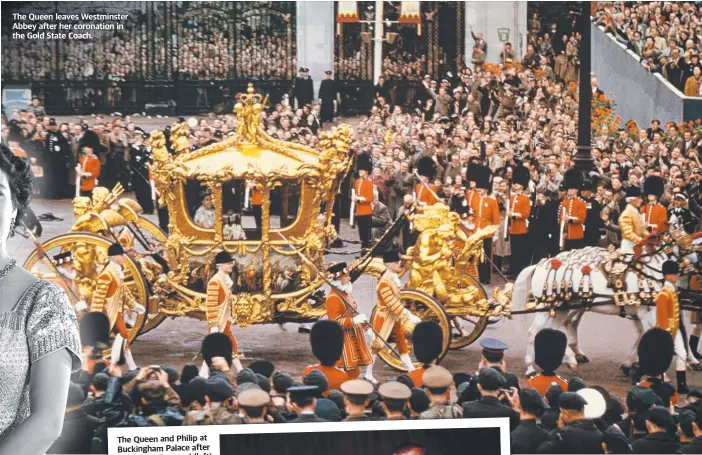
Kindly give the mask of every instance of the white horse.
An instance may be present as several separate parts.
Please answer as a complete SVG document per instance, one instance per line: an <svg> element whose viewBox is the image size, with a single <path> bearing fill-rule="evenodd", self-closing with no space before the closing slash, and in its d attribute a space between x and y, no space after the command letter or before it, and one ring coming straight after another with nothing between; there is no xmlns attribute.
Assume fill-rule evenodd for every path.
<svg viewBox="0 0 702 455"><path fill-rule="evenodd" d="M663 261L670 259L686 263L682 265L694 265L699 266L702 256L699 251L702 244L702 237L692 238L686 237L681 230L675 230L673 237L674 244L670 256L663 252L659 252L655 256ZM637 331L637 338L628 358L621 366L625 374L631 366L637 359L637 353L638 341L645 331L656 325L655 307L641 307L637 314L627 315L635 324ZM569 341L569 345L574 352L576 360L587 362L587 356L580 350L578 342L578 328L585 310L576 310L569 313L566 322L566 331ZM655 265L660 261L652 258L651 262L644 266L644 270L653 277L657 278L654 287L659 290L663 283L663 277L660 271L662 263ZM594 312L604 314L620 315L620 310L615 306L606 305L591 309ZM686 342L687 352L687 362L697 371L702 370L699 362ZM681 288L689 288L689 274L682 276L677 286ZM684 246L679 245L677 239L686 238L690 243ZM699 332L699 328L696 324L694 331Z"/></svg>
<svg viewBox="0 0 702 455"><path fill-rule="evenodd" d="M614 301L615 291L611 288L605 275L599 267L606 263L610 254L607 250L602 248L589 247L583 249L564 252L553 258L544 260L523 270L514 285L512 292L512 310L523 310L532 296L538 301L537 308L557 307L566 301L571 305L577 305L589 300L598 305L591 307L590 311L602 314L625 316L631 318L636 324L638 335L632 346L629 356L629 362L636 360L636 350L640 336L655 323L655 310L648 306L606 304ZM585 355L578 347L577 328L583 313L583 309L574 309L569 311L555 311L554 318L547 312L537 312L529 331L529 337L526 356L527 374L534 374L534 340L537 333L544 328L554 328L566 332L569 342L564 361L571 369L577 369L578 359L587 360ZM640 281L631 264L622 276L628 294L638 293L642 291L653 295L661 289L663 278L660 272L662 265L668 258L662 247L657 247L654 252L641 255L636 261L641 264L641 270L648 277ZM627 259L632 262L633 257L628 254Z"/></svg>

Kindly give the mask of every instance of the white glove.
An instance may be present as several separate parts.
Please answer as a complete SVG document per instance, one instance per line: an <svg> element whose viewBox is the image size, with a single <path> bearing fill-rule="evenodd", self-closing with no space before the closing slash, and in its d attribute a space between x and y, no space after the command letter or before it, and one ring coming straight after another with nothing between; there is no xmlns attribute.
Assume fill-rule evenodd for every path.
<svg viewBox="0 0 702 455"><path fill-rule="evenodd" d="M210 329L209 333L215 333L219 332L219 327L215 326Z"/></svg>
<svg viewBox="0 0 702 455"><path fill-rule="evenodd" d="M414 325L416 325L423 321L422 320L421 318L409 312L408 313L408 318L407 316L408 321Z"/></svg>
<svg viewBox="0 0 702 455"><path fill-rule="evenodd" d="M358 325L359 324L363 324L368 322L368 319L366 315L364 314L357 314L353 319L353 323Z"/></svg>
<svg viewBox="0 0 702 455"><path fill-rule="evenodd" d="M80 312L81 311L86 311L87 309L87 304L84 300L80 300L76 303L75 308L75 310Z"/></svg>

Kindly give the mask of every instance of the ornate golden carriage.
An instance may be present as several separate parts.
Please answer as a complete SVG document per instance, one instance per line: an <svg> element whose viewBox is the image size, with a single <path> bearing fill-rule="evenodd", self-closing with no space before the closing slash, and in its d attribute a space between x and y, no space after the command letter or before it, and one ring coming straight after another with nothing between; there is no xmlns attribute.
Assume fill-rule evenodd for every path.
<svg viewBox="0 0 702 455"><path fill-rule="evenodd" d="M163 131L151 132L152 156L151 177L161 206L167 207L169 216L168 235L141 213L141 206L131 199L119 199L123 189L118 186L111 192L98 186L90 198L81 197L73 200L76 221L70 232L48 240L42 247L50 255L70 250L74 256L76 295L73 300L82 299L89 303L100 272L108 260L106 252L109 245L118 240L129 252L123 267L128 298L124 309L132 340L158 326L167 317L185 316L205 320L205 291L215 254L224 249L234 256L232 317L241 328L262 323L312 322L326 315L324 281L317 271L326 269L324 249L337 235L331 222L334 199L351 166L350 145L354 131L344 125L323 134L318 149L276 140L261 130L261 114L266 102L250 88L235 108L238 123L234 134L220 142L191 151L187 124L175 124L170 131L170 151ZM489 316L501 314L489 305L484 291L463 265L473 264L481 249L483 237L493 233L485 231L470 237L461 233L460 221L441 204L415 216L413 222L420 235L417 245L408 252L409 285L402 293L403 302L414 314L439 321L445 333L444 352L472 343L484 330ZM67 284L36 250L26 260L25 267L40 276ZM351 264L376 277L385 269L381 261L368 255ZM458 319L474 320L474 327L452 344L451 333ZM405 368L387 349L380 356L395 368ZM136 302L145 307L145 313L133 311ZM298 256L298 252L310 260L312 266Z"/></svg>

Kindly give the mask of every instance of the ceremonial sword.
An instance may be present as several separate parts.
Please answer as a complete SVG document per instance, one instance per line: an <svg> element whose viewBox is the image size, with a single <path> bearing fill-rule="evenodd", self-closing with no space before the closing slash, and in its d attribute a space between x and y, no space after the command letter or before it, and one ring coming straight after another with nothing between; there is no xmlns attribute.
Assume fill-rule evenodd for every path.
<svg viewBox="0 0 702 455"><path fill-rule="evenodd" d="M416 169L413 169L413 174L420 182L434 197L437 201L443 201L443 199L439 197L427 183L422 180Z"/></svg>
<svg viewBox="0 0 702 455"><path fill-rule="evenodd" d="M328 279L325 274L320 271L312 261L305 256L280 232L277 233L299 257L306 263L312 267L320 278L335 291L337 291L338 295L346 308L356 315L360 314L344 297L341 290ZM381 342L398 358L401 359L400 355L372 326L368 321L367 324L369 328Z"/></svg>

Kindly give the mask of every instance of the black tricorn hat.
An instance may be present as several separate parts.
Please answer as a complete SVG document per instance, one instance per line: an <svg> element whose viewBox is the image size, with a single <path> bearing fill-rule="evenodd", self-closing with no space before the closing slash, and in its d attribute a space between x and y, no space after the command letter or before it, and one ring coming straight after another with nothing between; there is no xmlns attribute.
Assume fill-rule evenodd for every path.
<svg viewBox="0 0 702 455"><path fill-rule="evenodd" d="M662 265L662 273L664 276L670 274L676 274L680 273L680 268L677 262L670 260L666 260Z"/></svg>
<svg viewBox="0 0 702 455"><path fill-rule="evenodd" d="M438 358L442 351L443 343L443 333L439 324L434 321L421 321L415 328L412 334L412 340L414 352L417 359L425 365L429 364Z"/></svg>
<svg viewBox="0 0 702 455"><path fill-rule="evenodd" d="M529 171L525 166L518 166L513 169L512 182L514 184L518 184L525 188L529 186L530 179L531 179Z"/></svg>
<svg viewBox="0 0 702 455"><path fill-rule="evenodd" d="M215 257L215 265L226 264L233 262L233 259L230 253L226 251L220 251Z"/></svg>
<svg viewBox="0 0 702 455"><path fill-rule="evenodd" d="M583 179L584 181L583 175L581 171L577 169L569 169L564 175L565 190L572 189L576 189L580 190L583 186Z"/></svg>
<svg viewBox="0 0 702 455"><path fill-rule="evenodd" d="M625 188L625 198L641 198L642 196L642 192L640 187L638 186L629 186Z"/></svg>
<svg viewBox="0 0 702 455"><path fill-rule="evenodd" d="M87 129L80 140L79 149L81 149L84 147L88 147L92 149L95 153L101 149L101 145L99 137L94 131L88 130Z"/></svg>
<svg viewBox="0 0 702 455"><path fill-rule="evenodd" d="M51 259L52 264L57 265L61 265L71 263L73 260L73 254L70 250L68 251L62 252L58 254L53 256Z"/></svg>
<svg viewBox="0 0 702 455"><path fill-rule="evenodd" d="M126 254L121 244L119 243L114 243L109 246L107 251L108 257L110 257L122 255Z"/></svg>
<svg viewBox="0 0 702 455"><path fill-rule="evenodd" d="M341 326L337 322L328 320L321 320L314 324L311 330L310 339L313 354L320 362L323 366L334 366L341 356L343 351L344 337L344 332Z"/></svg>
<svg viewBox="0 0 702 455"><path fill-rule="evenodd" d="M383 262L388 263L401 262L401 255L399 249L394 245L390 247L390 248L383 252Z"/></svg>
<svg viewBox="0 0 702 455"><path fill-rule="evenodd" d="M341 262L334 264L327 269L329 273L334 278L338 278L345 274L349 274L350 271L346 262Z"/></svg>
<svg viewBox="0 0 702 455"><path fill-rule="evenodd" d="M437 170L436 164L433 159L428 157L424 157L417 161L417 171L420 176L428 177L428 179L432 179L435 177Z"/></svg>
<svg viewBox="0 0 702 455"><path fill-rule="evenodd" d="M473 164L475 179L477 188L487 189L489 192L491 189L491 180L492 174L490 168L486 166L482 165L477 165Z"/></svg>
<svg viewBox="0 0 702 455"><path fill-rule="evenodd" d="M232 353L233 347L231 339L226 334L219 332L215 332L207 335L203 340L201 347L201 353L208 367L211 367L211 360L215 357L223 357L230 366L232 363Z"/></svg>
<svg viewBox="0 0 702 455"><path fill-rule="evenodd" d="M366 154L360 154L358 155L357 156L357 168L360 172L360 170L364 170L370 173L372 171L373 165L371 156Z"/></svg>
<svg viewBox="0 0 702 455"><path fill-rule="evenodd" d="M535 363L541 368L543 372L550 375L555 373L562 363L565 354L567 343L567 337L563 332L549 328L540 330L536 335L535 340Z"/></svg>
<svg viewBox="0 0 702 455"><path fill-rule="evenodd" d="M637 349L641 373L650 376L657 376L663 374L669 367L673 359L674 353L674 340L669 332L660 328L652 328L643 334L641 338Z"/></svg>
<svg viewBox="0 0 702 455"><path fill-rule="evenodd" d="M654 195L660 198L663 194L665 190L665 182L663 178L659 176L650 176L644 180L643 185L643 191L645 198L649 195Z"/></svg>
<svg viewBox="0 0 702 455"><path fill-rule="evenodd" d="M79 327L81 344L84 346L92 346L97 347L101 345L106 346L109 344L110 328L109 318L103 312L89 312L80 320Z"/></svg>

